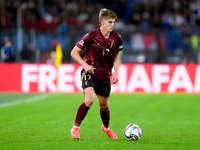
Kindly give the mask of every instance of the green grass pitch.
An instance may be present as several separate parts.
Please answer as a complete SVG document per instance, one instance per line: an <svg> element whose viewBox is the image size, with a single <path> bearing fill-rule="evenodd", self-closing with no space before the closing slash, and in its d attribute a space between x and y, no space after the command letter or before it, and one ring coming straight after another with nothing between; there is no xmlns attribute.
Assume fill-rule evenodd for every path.
<svg viewBox="0 0 200 150"><path fill-rule="evenodd" d="M99 112L99 108L97 98L89 111L80 128L80 140L71 139L70 130L73 125L77 109L84 100L84 94L0 94L0 150L50 150L48 149L61 150L129 150L135 149L142 150L172 150L195 150L200 149L200 95L184 94L168 94L111 94L109 105L110 103L111 116L110 127L118 136L118 140L109 139L109 138L105 133L100 130L102 124ZM124 130L127 125L132 123L138 124L141 128L143 133L141 139L137 141L129 141L124 138Z"/></svg>

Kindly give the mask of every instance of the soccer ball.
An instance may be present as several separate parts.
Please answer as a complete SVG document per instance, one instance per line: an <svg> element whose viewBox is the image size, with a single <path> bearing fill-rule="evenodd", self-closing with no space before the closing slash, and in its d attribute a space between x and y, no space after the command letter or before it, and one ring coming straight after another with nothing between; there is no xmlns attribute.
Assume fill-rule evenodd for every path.
<svg viewBox="0 0 200 150"><path fill-rule="evenodd" d="M131 141L132 140L136 140L140 139L141 135L142 135L142 131L140 127L138 125L134 124L129 124L125 129L124 134L127 139Z"/></svg>

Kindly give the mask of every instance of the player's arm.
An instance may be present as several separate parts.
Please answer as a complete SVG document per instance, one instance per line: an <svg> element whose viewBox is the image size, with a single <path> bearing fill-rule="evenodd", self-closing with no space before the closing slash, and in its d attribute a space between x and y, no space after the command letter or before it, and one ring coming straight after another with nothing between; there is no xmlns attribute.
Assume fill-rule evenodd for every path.
<svg viewBox="0 0 200 150"><path fill-rule="evenodd" d="M114 70L115 72L112 77L112 83L115 84L117 83L119 79L118 80L118 75L119 61L119 53L118 53L115 58L114 61Z"/></svg>
<svg viewBox="0 0 200 150"><path fill-rule="evenodd" d="M94 68L87 64L81 57L79 53L81 50L79 47L75 46L72 50L71 52L71 56L75 61L83 66L86 72L88 72L94 74L94 69L93 71Z"/></svg>

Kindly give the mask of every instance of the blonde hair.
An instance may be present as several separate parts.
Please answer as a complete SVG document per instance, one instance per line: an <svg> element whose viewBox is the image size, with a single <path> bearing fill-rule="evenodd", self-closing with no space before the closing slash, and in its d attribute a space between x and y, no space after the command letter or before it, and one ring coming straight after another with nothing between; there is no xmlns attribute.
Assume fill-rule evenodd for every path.
<svg viewBox="0 0 200 150"><path fill-rule="evenodd" d="M117 15L112 11L105 8L104 8L100 10L99 15L99 23L101 27L101 20L113 19L117 19Z"/></svg>

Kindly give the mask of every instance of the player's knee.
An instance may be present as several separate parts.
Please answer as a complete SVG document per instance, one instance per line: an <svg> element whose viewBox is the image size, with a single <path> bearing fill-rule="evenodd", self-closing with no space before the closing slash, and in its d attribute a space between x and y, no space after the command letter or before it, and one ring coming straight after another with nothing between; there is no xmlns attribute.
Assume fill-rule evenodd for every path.
<svg viewBox="0 0 200 150"><path fill-rule="evenodd" d="M87 102L86 100L86 105L87 107L91 107L93 105L94 101L92 100L88 100Z"/></svg>
<svg viewBox="0 0 200 150"><path fill-rule="evenodd" d="M91 98L87 98L85 102L87 107L91 107L92 106L94 102L94 98L92 96Z"/></svg>
<svg viewBox="0 0 200 150"><path fill-rule="evenodd" d="M108 111L109 109L109 105L100 105L100 109L103 111Z"/></svg>

